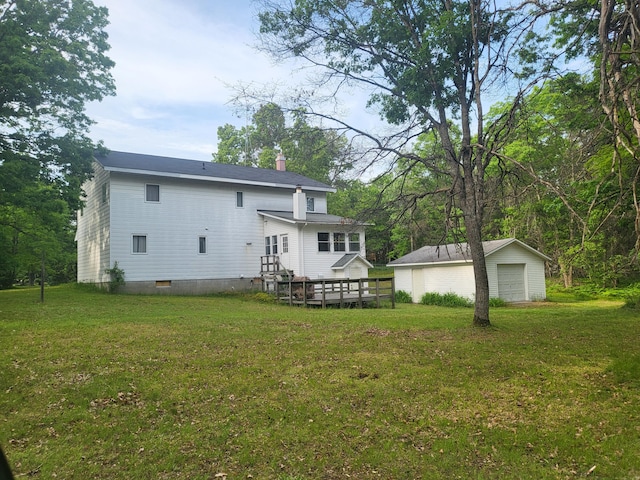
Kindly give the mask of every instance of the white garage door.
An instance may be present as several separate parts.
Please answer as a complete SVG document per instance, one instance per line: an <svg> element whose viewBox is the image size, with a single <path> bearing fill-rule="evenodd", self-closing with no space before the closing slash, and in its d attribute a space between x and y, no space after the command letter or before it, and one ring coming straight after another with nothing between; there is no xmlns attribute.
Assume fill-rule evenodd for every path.
<svg viewBox="0 0 640 480"><path fill-rule="evenodd" d="M502 299L509 302L526 300L525 283L524 279L525 265L523 264L497 264L498 286L498 296Z"/></svg>

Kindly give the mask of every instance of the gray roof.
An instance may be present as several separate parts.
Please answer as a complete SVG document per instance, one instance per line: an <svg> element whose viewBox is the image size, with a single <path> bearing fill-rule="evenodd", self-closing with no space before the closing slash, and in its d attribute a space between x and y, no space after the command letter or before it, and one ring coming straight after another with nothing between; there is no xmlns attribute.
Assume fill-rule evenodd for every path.
<svg viewBox="0 0 640 480"><path fill-rule="evenodd" d="M370 268L374 267L363 257L359 254L355 253L349 253L342 256L336 263L332 265L331 269L343 269L356 259L360 259L364 263Z"/></svg>
<svg viewBox="0 0 640 480"><path fill-rule="evenodd" d="M425 246L393 261L388 264L390 266L411 265L450 262L472 262L470 251L467 243L461 243L436 246ZM514 243L546 260L551 260L533 248L514 238L488 241L483 242L485 257L494 253L510 244Z"/></svg>
<svg viewBox="0 0 640 480"><path fill-rule="evenodd" d="M367 224L343 217L335 215L318 213L306 212L306 220L294 219L293 212L289 211L258 210L258 214L284 221L288 223L316 224L321 225L333 225L358 226L367 225Z"/></svg>
<svg viewBox="0 0 640 480"><path fill-rule="evenodd" d="M334 187L293 172L225 164L142 154L112 151L104 155L99 155L95 158L106 170L111 171L195 179L224 182L296 189L297 184L308 190L335 192Z"/></svg>

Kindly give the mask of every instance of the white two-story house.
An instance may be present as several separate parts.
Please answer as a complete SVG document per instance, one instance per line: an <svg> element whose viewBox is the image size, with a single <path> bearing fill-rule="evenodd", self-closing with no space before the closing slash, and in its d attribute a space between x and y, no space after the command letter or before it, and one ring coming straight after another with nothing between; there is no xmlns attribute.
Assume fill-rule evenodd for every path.
<svg viewBox="0 0 640 480"><path fill-rule="evenodd" d="M286 170L282 159L274 170L111 151L108 155L96 157L94 177L84 185L86 202L77 219L78 281L106 285L111 281L107 270L116 264L124 271L126 284L122 291L137 293L199 294L236 289L260 288L262 270L274 263L298 276L312 278L365 278L371 265L366 260L364 224L327 213L327 193L335 191L331 186Z"/></svg>

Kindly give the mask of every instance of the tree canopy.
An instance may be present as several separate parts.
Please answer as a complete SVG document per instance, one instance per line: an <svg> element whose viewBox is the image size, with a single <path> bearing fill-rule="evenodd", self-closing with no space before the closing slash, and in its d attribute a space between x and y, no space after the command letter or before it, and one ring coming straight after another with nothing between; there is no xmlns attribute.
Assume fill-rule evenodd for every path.
<svg viewBox="0 0 640 480"><path fill-rule="evenodd" d="M91 163L96 146L86 135L92 122L85 113L85 104L115 93L115 87L110 71L114 64L107 56L109 45L105 29L107 22L107 8L95 6L90 0L0 0L0 249L6 253L0 265L0 286L7 287L14 282L18 273L30 270L34 255L38 258L47 251L52 255L62 255L62 244L72 231L72 213L81 206L81 184L91 173Z"/></svg>

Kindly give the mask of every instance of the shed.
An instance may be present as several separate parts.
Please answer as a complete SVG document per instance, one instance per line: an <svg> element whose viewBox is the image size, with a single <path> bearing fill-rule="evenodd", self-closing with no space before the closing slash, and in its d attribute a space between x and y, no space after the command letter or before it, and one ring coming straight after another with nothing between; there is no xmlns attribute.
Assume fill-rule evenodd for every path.
<svg viewBox="0 0 640 480"><path fill-rule="evenodd" d="M356 279L368 277L368 269L373 268L373 265L360 255L351 253L350 254L346 254L330 268L335 272L335 278L352 278Z"/></svg>
<svg viewBox="0 0 640 480"><path fill-rule="evenodd" d="M460 243L436 246L425 246L391 262L387 265L394 268L396 290L403 290L410 293L414 302L418 302L425 293L430 292L443 294L452 293L473 300L475 296L475 284L472 261L468 244ZM483 242L489 285L489 293L491 298L497 297L509 302L542 300L546 298L545 271L545 263L549 258L535 249L514 238L503 239Z"/></svg>

